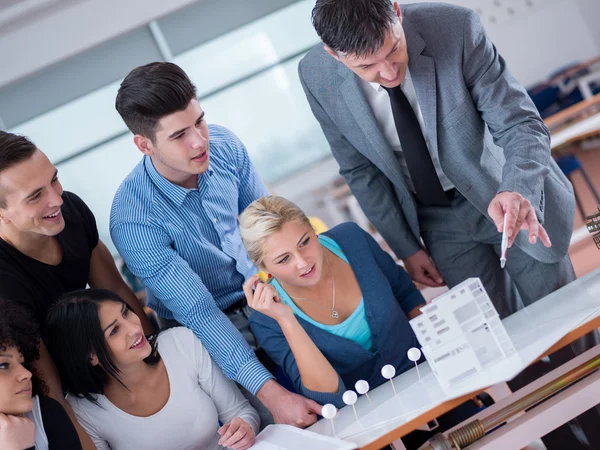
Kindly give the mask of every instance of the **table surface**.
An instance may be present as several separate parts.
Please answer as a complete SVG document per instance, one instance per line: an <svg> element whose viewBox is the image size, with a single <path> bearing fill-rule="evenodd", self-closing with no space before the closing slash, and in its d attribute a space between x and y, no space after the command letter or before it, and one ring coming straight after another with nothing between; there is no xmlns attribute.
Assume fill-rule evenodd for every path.
<svg viewBox="0 0 600 450"><path fill-rule="evenodd" d="M395 396L391 384L387 382L369 392L368 397L360 396L356 404L357 420L351 407L347 406L340 409L335 419L335 435L329 420L322 420L308 428L310 431L348 441L365 450L378 449L405 435L457 406L492 385L510 380L530 364L564 346L600 326L600 268L503 320L504 325L515 346L517 353L458 384L449 389L440 385L426 362L419 364L420 380L414 368L394 378Z"/></svg>

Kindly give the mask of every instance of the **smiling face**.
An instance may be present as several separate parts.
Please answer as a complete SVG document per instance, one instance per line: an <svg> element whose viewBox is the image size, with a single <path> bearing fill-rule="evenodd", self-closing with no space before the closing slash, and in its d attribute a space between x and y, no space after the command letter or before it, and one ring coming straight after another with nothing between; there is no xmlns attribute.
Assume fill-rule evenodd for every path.
<svg viewBox="0 0 600 450"><path fill-rule="evenodd" d="M279 231L274 233L265 239L263 246L263 265L265 270L273 275L279 282L293 286L303 287L314 286L322 279L324 251L311 225L295 221L285 223Z"/></svg>
<svg viewBox="0 0 600 450"><path fill-rule="evenodd" d="M197 187L197 176L208 169L209 161L209 135L208 126L204 117L204 112L200 107L196 99L192 99L185 110L173 113L160 119L158 125L154 141L140 135L134 136L134 141L141 151L152 158L152 162L159 173L168 180L174 183L187 188Z"/></svg>
<svg viewBox="0 0 600 450"><path fill-rule="evenodd" d="M0 346L0 413L15 415L20 415L32 410L32 383L31 381L32 373L23 366L24 358L16 347L8 347L3 350Z"/></svg>
<svg viewBox="0 0 600 450"><path fill-rule="evenodd" d="M105 301L99 304L98 313L103 335L104 337L113 362L115 366L121 369L127 366L139 363L149 356L152 350L143 332L140 320L137 315L128 309L124 303L113 301ZM98 359L92 354L92 365L98 364Z"/></svg>
<svg viewBox="0 0 600 450"><path fill-rule="evenodd" d="M4 207L0 207L0 221L2 225L13 232L47 236L55 236L63 230L65 225L61 210L63 202L62 195L63 191L62 186L58 180L58 172L43 152L36 150L30 158L3 171L0 175L0 186L4 196Z"/></svg>
<svg viewBox="0 0 600 450"><path fill-rule="evenodd" d="M326 46L327 51L357 75L365 81L377 83L384 87L391 88L397 87L404 81L408 64L408 55L406 38L402 27L401 12L397 3L394 5L398 19L387 31L384 42L380 49L370 55L358 57L353 54L339 54L334 52Z"/></svg>

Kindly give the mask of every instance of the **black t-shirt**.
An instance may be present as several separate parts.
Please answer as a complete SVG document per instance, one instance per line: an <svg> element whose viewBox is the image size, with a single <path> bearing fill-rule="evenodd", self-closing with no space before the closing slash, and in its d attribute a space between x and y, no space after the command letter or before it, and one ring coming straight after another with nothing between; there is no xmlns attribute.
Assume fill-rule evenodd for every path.
<svg viewBox="0 0 600 450"><path fill-rule="evenodd" d="M39 398L43 425L46 436L48 440L49 450L81 450L82 448L75 428L66 412L60 404L55 400L49 397L41 396ZM33 447L27 450L36 450Z"/></svg>
<svg viewBox="0 0 600 450"><path fill-rule="evenodd" d="M95 218L85 203L74 194L64 191L63 198L62 212L65 222L65 229L57 235L63 251L63 258L57 266L49 265L28 257L0 239L0 297L23 304L35 314L39 324L43 326L49 307L63 294L73 290L86 288L88 280L91 255L99 240Z"/></svg>

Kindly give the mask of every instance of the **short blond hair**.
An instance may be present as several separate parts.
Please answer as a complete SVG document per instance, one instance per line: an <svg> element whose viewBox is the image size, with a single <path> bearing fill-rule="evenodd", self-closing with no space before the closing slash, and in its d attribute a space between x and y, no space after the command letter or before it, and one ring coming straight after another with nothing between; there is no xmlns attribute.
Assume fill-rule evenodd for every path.
<svg viewBox="0 0 600 450"><path fill-rule="evenodd" d="M284 224L291 222L297 222L311 226L310 221L302 209L292 202L282 197L276 196L265 196L255 201L248 206L239 217L240 229L240 233L243 243L250 258L257 266L263 267L264 253L264 243L267 238L273 234L281 230Z"/></svg>

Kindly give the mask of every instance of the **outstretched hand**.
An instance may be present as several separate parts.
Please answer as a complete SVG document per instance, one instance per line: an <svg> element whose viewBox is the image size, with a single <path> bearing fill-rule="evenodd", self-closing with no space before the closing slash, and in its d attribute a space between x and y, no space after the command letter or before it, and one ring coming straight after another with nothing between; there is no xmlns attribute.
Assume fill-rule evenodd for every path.
<svg viewBox="0 0 600 450"><path fill-rule="evenodd" d="M499 233L503 232L504 214L507 213L506 232L508 239L508 247L511 247L520 230L529 230L529 244L536 244L538 237L545 247L551 247L551 241L544 227L539 223L535 210L529 201L520 194L508 191L504 191L496 195L492 200L488 208L488 214L495 224Z"/></svg>
<svg viewBox="0 0 600 450"><path fill-rule="evenodd" d="M322 406L312 400L297 394L290 392L281 386L274 380L268 380L258 392L257 396L262 403L269 409L273 416L275 423L292 425L300 428L304 428L316 422L317 416L321 414Z"/></svg>

